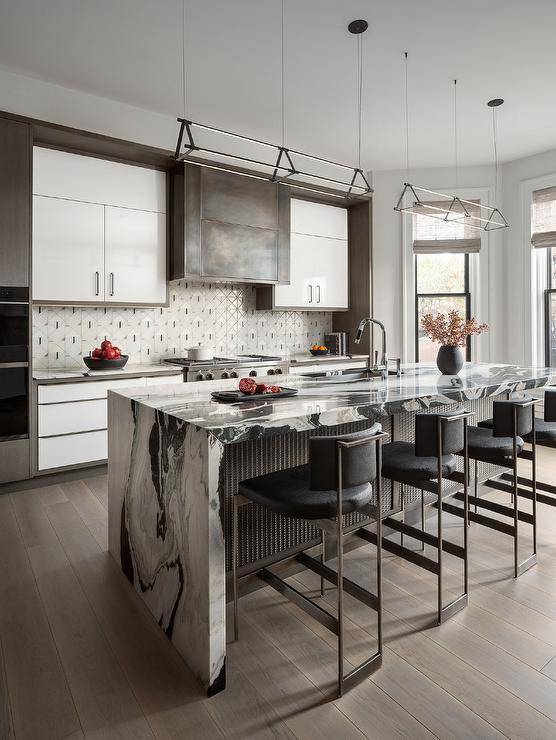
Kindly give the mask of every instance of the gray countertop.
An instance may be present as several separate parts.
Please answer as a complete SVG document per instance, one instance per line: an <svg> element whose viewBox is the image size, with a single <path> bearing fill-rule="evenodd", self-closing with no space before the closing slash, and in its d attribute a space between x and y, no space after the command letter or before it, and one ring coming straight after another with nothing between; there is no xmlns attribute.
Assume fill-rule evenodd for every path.
<svg viewBox="0 0 556 740"><path fill-rule="evenodd" d="M180 367L164 364L128 364L123 369L102 371L89 371L84 364L80 367L39 369L33 370L33 379L38 383L49 383L72 380L72 382L97 380L117 379L118 378L154 376L158 375L169 376L174 375L179 376L183 373Z"/></svg>
<svg viewBox="0 0 556 740"><path fill-rule="evenodd" d="M312 364L340 363L359 362L366 362L369 356L364 354L342 355L327 355L313 356L308 352L295 354L288 358L291 365Z"/></svg>
<svg viewBox="0 0 556 740"><path fill-rule="evenodd" d="M209 391L236 388L238 381L213 381L209 390L205 382L166 386L162 389L135 389L117 392L134 402L156 409L161 413L203 429L224 443L228 443L363 420L376 420L395 413L408 412L514 391L556 384L556 369L519 367L514 365L466 363L459 376L442 376L433 364L404 365L404 375L380 379L310 378L291 375L284 379L285 385L299 389L297 396L283 399L249 398L229 405L213 401ZM276 378L269 378L268 382L276 382Z"/></svg>

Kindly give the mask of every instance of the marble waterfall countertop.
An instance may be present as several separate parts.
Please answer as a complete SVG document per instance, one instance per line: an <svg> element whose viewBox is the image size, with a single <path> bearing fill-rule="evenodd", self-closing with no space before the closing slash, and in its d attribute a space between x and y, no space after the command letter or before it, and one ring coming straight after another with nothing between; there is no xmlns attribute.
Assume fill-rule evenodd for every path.
<svg viewBox="0 0 556 740"><path fill-rule="evenodd" d="M556 384L556 368L530 368L513 365L466 363L459 376L442 376L433 364L404 365L402 377L391 376L387 379L346 379L341 376L318 379L289 375L279 380L284 386L298 388L297 396L282 399L248 398L229 405L211 400L210 391L237 388L237 380L213 381L209 387L203 382L166 386L159 388L136 389L116 391L123 396L206 431L223 443L229 443L369 419L376 420L388 415L404 412L412 412L448 403ZM277 382L275 376L267 382Z"/></svg>

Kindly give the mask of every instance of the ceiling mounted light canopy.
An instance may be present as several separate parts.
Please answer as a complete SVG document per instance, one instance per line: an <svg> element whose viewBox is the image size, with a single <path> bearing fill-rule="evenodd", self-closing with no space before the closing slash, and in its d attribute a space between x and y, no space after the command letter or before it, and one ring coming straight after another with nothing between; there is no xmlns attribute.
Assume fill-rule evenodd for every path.
<svg viewBox="0 0 556 740"><path fill-rule="evenodd" d="M284 4L282 0L281 51L281 144L274 144L212 126L195 122L184 116L177 119L179 126L178 138L175 153L175 160L285 185L290 187L344 199L369 198L373 191L361 167L361 125L362 57L361 34L369 27L365 20L352 21L348 27L349 32L358 35L358 164L354 167L298 151L285 146L284 24ZM182 11L183 34L182 39L183 107L185 113L186 107L185 24L185 0L183 0Z"/></svg>
<svg viewBox="0 0 556 740"><path fill-rule="evenodd" d="M508 222L496 206L486 206L477 201L469 201L456 196L438 192L405 182L400 196L393 210L401 213L418 214L425 217L451 223L463 224L467 228L486 232L509 227ZM498 166L495 109L504 103L504 99L497 98L491 100L486 104L493 110L493 143L495 166L495 201L498 179ZM409 134L407 52L405 52L405 104L406 148L406 174L409 181ZM456 189L458 186L457 110L457 80L454 80L454 152Z"/></svg>

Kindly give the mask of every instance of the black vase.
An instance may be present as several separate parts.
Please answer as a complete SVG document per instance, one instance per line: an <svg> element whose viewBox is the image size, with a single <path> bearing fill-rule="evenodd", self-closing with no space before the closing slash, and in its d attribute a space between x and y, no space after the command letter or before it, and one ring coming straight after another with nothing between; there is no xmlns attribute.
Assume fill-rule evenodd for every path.
<svg viewBox="0 0 556 740"><path fill-rule="evenodd" d="M462 350L459 346L454 346L442 345L439 350L436 361L438 368L443 375L457 375L463 367L464 361L464 356Z"/></svg>

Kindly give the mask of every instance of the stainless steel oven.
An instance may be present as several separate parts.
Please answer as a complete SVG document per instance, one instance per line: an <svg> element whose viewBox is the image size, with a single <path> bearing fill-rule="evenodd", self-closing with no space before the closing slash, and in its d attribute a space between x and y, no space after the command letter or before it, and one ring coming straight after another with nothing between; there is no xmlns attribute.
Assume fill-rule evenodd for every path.
<svg viewBox="0 0 556 740"><path fill-rule="evenodd" d="M0 287L0 364L11 363L28 362L29 330L29 305L27 288Z"/></svg>

